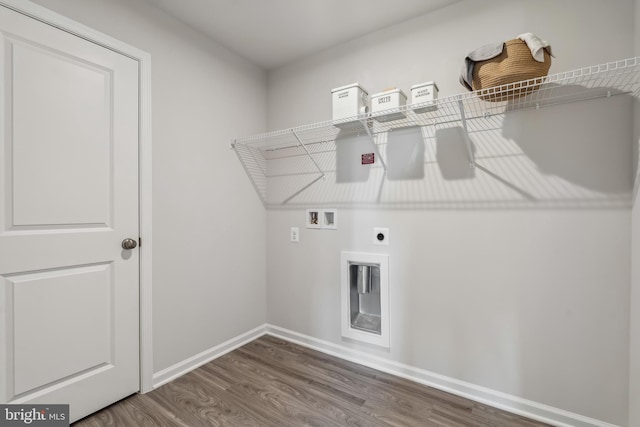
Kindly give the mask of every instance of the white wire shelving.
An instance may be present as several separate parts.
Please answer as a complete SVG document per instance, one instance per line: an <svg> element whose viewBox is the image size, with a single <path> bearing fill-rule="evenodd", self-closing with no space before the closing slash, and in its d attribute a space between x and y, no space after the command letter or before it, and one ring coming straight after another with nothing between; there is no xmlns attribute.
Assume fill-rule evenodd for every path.
<svg viewBox="0 0 640 427"><path fill-rule="evenodd" d="M354 136L366 136L371 139L376 156L376 165L384 176L386 169L384 158L379 151L386 141L384 135L393 130L417 126L423 128L423 135L433 135L433 129L445 126L458 126L463 128L469 165L473 169L476 164L469 134L480 131L511 112L626 94L636 97L640 96L640 56L598 65L591 66L479 91L462 93L437 99L430 111L417 112L433 105L428 103L411 104L373 114L369 113L338 121L327 121L235 139L231 145L237 154L265 207L283 207L296 205L297 198L335 172L336 150L340 141ZM401 118L384 122L386 116L399 114Z"/></svg>

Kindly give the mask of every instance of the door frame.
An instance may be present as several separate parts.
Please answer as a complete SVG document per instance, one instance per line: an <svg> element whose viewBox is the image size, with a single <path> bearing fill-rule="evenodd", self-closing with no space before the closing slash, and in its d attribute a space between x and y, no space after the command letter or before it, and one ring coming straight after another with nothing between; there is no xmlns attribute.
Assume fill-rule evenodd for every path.
<svg viewBox="0 0 640 427"><path fill-rule="evenodd" d="M140 318L140 376L139 381L141 394L153 390L152 294L152 133L151 110L151 55L148 53L63 16L44 7L27 0L0 0L0 5L40 21L133 59L139 63L139 209L139 230L141 238L139 276L140 298L139 314Z"/></svg>

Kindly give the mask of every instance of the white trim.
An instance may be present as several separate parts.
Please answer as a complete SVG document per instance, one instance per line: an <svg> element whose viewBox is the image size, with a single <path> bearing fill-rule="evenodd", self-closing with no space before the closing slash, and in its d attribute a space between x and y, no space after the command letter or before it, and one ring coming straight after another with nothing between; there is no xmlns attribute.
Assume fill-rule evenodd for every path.
<svg viewBox="0 0 640 427"><path fill-rule="evenodd" d="M616 427L615 425L546 405L442 375L356 350L273 325L266 324L266 334L334 356L422 384L519 415L560 427Z"/></svg>
<svg viewBox="0 0 640 427"><path fill-rule="evenodd" d="M139 63L139 166L139 196L140 236L144 245L140 248L140 391L144 393L152 390L153 376L152 317L151 309L152 303L151 291L152 287L152 167L151 86L151 58L150 54L36 4L26 0L0 0L0 4L18 12L134 59Z"/></svg>
<svg viewBox="0 0 640 427"><path fill-rule="evenodd" d="M142 244L140 248L140 392L145 393L153 390L153 354L152 327L153 323L152 310L152 250L153 246L152 217L152 95L151 57L148 53L139 59L140 67L140 113L139 124L140 128L139 143L139 202L140 216L139 231Z"/></svg>
<svg viewBox="0 0 640 427"><path fill-rule="evenodd" d="M154 389L173 380L201 366L238 348L258 338L266 333L266 324L238 336L230 339L220 344L193 356L158 372L153 377Z"/></svg>

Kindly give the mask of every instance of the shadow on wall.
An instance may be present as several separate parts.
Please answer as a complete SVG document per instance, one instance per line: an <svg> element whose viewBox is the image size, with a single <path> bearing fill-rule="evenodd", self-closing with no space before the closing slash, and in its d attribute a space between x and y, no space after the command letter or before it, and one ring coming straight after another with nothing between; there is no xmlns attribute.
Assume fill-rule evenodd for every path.
<svg viewBox="0 0 640 427"><path fill-rule="evenodd" d="M632 189L633 176L632 151L632 96L622 95L609 98L596 99L582 103L506 114L502 128L502 136L515 142L520 148L523 154L535 164L539 172L546 175L554 175L580 187L602 193L615 194L629 194Z"/></svg>
<svg viewBox="0 0 640 427"><path fill-rule="evenodd" d="M470 166L465 139L465 130L461 127L442 128L436 131L436 159L442 178L446 180L450 180L471 179L475 177L475 170ZM471 151L475 154L476 150L475 145L472 141L471 146Z"/></svg>
<svg viewBox="0 0 640 427"><path fill-rule="evenodd" d="M366 134L354 136L343 136L341 131L336 138L336 183L349 183L364 182L368 181L370 173L370 166L366 164L362 157L366 154L372 154L371 161L373 165L375 158L376 149L372 139Z"/></svg>

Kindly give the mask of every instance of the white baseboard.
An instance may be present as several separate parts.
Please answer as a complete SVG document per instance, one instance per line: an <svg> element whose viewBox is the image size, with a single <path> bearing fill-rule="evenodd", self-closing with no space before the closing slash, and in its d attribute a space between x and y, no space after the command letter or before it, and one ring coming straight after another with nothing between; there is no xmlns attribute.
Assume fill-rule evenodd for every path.
<svg viewBox="0 0 640 427"><path fill-rule="evenodd" d="M616 427L615 425L546 405L535 402L466 382L383 358L299 333L272 325L266 324L266 334L286 340L312 349L394 375L475 401L535 420L561 427Z"/></svg>
<svg viewBox="0 0 640 427"><path fill-rule="evenodd" d="M173 380L197 368L242 346L265 334L267 325L265 324L231 339L182 361L158 372L153 374L153 387L156 388Z"/></svg>
<svg viewBox="0 0 640 427"><path fill-rule="evenodd" d="M334 356L422 384L519 415L560 427L618 427L612 424L494 390L432 372L373 355L272 325L265 324L167 368L153 375L153 384L156 388L197 368L261 336L266 334Z"/></svg>

